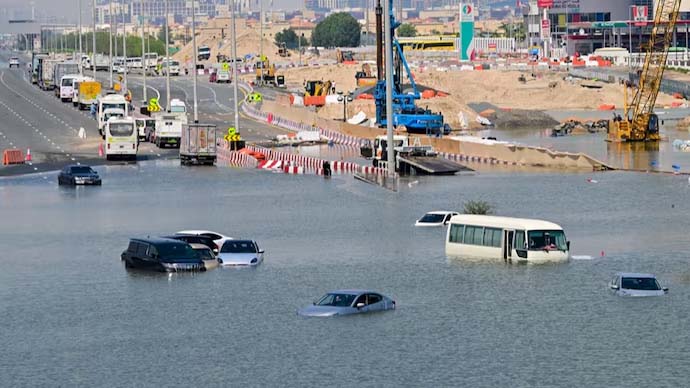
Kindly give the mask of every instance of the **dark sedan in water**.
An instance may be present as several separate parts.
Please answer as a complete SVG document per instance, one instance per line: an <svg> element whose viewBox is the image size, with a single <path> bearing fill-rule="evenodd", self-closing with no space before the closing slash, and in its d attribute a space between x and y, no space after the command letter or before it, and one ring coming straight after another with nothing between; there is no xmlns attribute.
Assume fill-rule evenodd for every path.
<svg viewBox="0 0 690 388"><path fill-rule="evenodd" d="M89 166L81 165L69 165L61 170L58 176L58 185L101 185L101 179L98 173Z"/></svg>
<svg viewBox="0 0 690 388"><path fill-rule="evenodd" d="M204 271L205 268L202 260L196 252L188 243L178 240L162 238L134 238L130 240L128 248L121 254L121 258L125 263L125 268L134 268L164 272L195 271Z"/></svg>

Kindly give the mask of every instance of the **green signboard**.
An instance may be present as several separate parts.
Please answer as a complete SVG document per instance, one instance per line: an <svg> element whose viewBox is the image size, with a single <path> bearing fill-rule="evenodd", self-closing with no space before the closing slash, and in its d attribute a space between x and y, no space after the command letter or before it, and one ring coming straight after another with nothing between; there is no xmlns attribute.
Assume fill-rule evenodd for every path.
<svg viewBox="0 0 690 388"><path fill-rule="evenodd" d="M593 22L592 25L593 28L619 28L628 27L628 25L626 22L616 21L610 21L608 22Z"/></svg>

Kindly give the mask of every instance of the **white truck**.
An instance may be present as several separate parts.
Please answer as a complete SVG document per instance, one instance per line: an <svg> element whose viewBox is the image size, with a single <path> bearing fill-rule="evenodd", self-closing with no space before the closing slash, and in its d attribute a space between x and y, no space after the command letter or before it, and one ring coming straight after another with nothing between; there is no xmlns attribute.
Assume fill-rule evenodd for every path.
<svg viewBox="0 0 690 388"><path fill-rule="evenodd" d="M117 109L121 110L123 116L129 116L129 105L126 100L124 96L119 94L108 94L103 96L98 99L98 109L97 113L98 119L98 126L99 132L102 136L104 133L104 127L107 120L106 114L108 109Z"/></svg>
<svg viewBox="0 0 690 388"><path fill-rule="evenodd" d="M74 94L74 82L81 78L85 78L77 74L68 74L61 77L59 85L59 88L56 88L56 92L63 103L72 101Z"/></svg>
<svg viewBox="0 0 690 388"><path fill-rule="evenodd" d="M102 54L97 54L95 57L95 66L97 71L108 71L110 67L110 57Z"/></svg>
<svg viewBox="0 0 690 388"><path fill-rule="evenodd" d="M209 165L213 165L216 160L216 126L207 124L189 124L183 128L180 146L180 159L182 165L190 165L194 164Z"/></svg>
<svg viewBox="0 0 690 388"><path fill-rule="evenodd" d="M105 124L105 132L104 137L106 145L105 150L106 159L111 160L117 158L136 160L137 155L138 143L137 132L135 126L135 120L131 117L110 117Z"/></svg>
<svg viewBox="0 0 690 388"><path fill-rule="evenodd" d="M156 118L155 132L152 140L157 147L162 148L167 146L180 147L180 139L182 135L182 129L188 122L186 107L185 103L178 99L172 99L170 103L169 111L163 112L157 112L154 117Z"/></svg>
<svg viewBox="0 0 690 388"><path fill-rule="evenodd" d="M49 58L40 58L40 72L38 75L38 84L41 89L46 90L52 90L55 88L54 79L54 73L55 65L63 61L62 60Z"/></svg>
<svg viewBox="0 0 690 388"><path fill-rule="evenodd" d="M145 53L144 56L144 62L143 64L146 70L150 70L155 69L158 63L159 58L157 53Z"/></svg>

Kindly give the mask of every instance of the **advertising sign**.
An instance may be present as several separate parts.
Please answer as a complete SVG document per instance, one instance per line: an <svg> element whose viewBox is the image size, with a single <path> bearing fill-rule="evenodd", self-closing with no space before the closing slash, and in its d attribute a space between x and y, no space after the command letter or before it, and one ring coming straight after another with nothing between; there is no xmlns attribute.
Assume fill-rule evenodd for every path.
<svg viewBox="0 0 690 388"><path fill-rule="evenodd" d="M460 61L469 61L473 59L474 53L474 47L473 43L474 33L474 6L470 3L463 4L460 4L460 25L459 29L460 55Z"/></svg>
<svg viewBox="0 0 690 388"><path fill-rule="evenodd" d="M632 19L635 21L644 21L648 20L648 6L632 6Z"/></svg>
<svg viewBox="0 0 690 388"><path fill-rule="evenodd" d="M539 8L553 8L554 2L554 0L537 0L537 4Z"/></svg>
<svg viewBox="0 0 690 388"><path fill-rule="evenodd" d="M550 20L548 19L543 19L541 22L542 38L546 38L550 36Z"/></svg>

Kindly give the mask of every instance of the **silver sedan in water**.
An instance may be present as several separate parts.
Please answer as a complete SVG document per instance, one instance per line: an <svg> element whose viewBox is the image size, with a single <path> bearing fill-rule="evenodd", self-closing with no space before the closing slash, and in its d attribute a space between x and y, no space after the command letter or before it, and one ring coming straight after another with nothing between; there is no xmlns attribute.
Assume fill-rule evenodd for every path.
<svg viewBox="0 0 690 388"><path fill-rule="evenodd" d="M328 293L312 305L298 310L298 315L314 317L326 317L364 313L395 309L396 302L390 298L374 291L366 290L337 290Z"/></svg>

